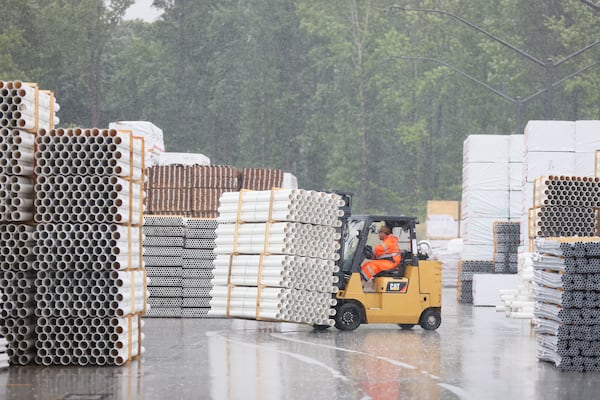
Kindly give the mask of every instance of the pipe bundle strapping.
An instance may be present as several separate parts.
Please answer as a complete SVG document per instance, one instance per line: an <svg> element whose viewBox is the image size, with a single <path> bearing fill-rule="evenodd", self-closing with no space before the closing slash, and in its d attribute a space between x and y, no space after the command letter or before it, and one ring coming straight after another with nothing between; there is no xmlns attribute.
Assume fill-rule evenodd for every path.
<svg viewBox="0 0 600 400"><path fill-rule="evenodd" d="M335 301L333 294L337 291L335 273L339 270L335 263L339 256L339 233L336 229L341 223L343 201L339 195L327 193L290 189L292 190L246 191L223 194L220 201L216 243L213 282L210 316L264 319L322 325L332 325Z"/></svg>

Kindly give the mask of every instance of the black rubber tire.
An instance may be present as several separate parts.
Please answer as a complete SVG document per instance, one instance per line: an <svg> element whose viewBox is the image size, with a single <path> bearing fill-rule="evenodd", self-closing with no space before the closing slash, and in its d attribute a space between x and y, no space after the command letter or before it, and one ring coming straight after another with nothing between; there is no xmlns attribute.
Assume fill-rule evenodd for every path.
<svg viewBox="0 0 600 400"><path fill-rule="evenodd" d="M335 318L335 327L341 330L350 331L355 329L359 327L362 321L362 311L359 305L355 303L351 302L347 302L338 307L337 312Z"/></svg>
<svg viewBox="0 0 600 400"><path fill-rule="evenodd" d="M415 325L413 324L398 324L399 327L403 330L408 330L412 329Z"/></svg>
<svg viewBox="0 0 600 400"><path fill-rule="evenodd" d="M329 326L331 325L321 325L316 324L312 326L315 331L324 331L331 327Z"/></svg>
<svg viewBox="0 0 600 400"><path fill-rule="evenodd" d="M422 314L419 321L419 325L426 330L435 330L440 326L441 322L441 316L438 310L432 309L426 309Z"/></svg>

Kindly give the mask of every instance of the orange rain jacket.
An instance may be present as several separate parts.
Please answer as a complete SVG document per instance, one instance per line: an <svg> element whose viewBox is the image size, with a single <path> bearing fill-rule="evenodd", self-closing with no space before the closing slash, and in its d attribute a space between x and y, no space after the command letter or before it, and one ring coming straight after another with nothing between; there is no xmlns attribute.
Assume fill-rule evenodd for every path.
<svg viewBox="0 0 600 400"><path fill-rule="evenodd" d="M365 280L369 280L382 271L391 269L395 267L400 263L401 259L399 244L399 239L394 235L390 234L378 245L373 248L374 255L374 259L363 264L361 268L361 274Z"/></svg>

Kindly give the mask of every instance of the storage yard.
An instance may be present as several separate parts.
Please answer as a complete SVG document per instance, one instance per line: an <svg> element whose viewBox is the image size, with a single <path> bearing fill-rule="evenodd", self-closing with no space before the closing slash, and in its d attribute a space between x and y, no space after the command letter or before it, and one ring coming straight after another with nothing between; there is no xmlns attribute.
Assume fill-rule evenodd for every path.
<svg viewBox="0 0 600 400"><path fill-rule="evenodd" d="M251 398L420 398L431 399L522 398L594 398L600 387L600 267L598 151L600 147L600 121L529 121L523 135L471 135L464 141L462 201L432 200L427 208L426 237L416 238L401 219L393 228L407 236L402 274L376 278L373 293L352 284L349 258L354 236L367 243L352 223L349 197L341 192L305 190L292 172L275 169L212 165L205 155L165 153L161 130L148 121L119 121L105 129L57 128L59 105L52 92L22 81L0 81L3 117L0 121L0 236L1 343L0 398L78 399ZM387 298L406 296L419 287L424 316L403 315L392 324L377 312L390 307ZM365 299L357 326L348 307L357 292ZM435 286L440 289L442 306L436 304ZM437 264L440 271L423 271Z"/></svg>

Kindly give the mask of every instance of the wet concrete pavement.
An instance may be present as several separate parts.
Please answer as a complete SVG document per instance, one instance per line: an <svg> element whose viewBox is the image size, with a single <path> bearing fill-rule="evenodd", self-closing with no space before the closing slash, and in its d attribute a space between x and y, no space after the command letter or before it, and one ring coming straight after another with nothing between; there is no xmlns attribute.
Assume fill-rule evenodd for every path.
<svg viewBox="0 0 600 400"><path fill-rule="evenodd" d="M353 332L345 332L332 328L325 331L315 331L307 325L262 322L234 319L145 319L145 354L140 358L120 367L12 367L0 371L0 399L51 399L55 400L130 399L353 399L594 399L600 397L600 373L582 373L560 372L552 364L537 361L535 337L527 320L508 319L490 307L477 307L457 303L455 289L445 288L442 325L437 331L424 331L419 326L404 332L395 325L363 325Z"/></svg>

